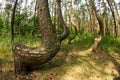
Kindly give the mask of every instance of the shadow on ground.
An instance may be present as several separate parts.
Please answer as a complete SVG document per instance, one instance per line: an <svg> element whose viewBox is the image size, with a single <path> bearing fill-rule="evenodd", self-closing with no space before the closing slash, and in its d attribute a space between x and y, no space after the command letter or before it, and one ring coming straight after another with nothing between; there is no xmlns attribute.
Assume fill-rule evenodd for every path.
<svg viewBox="0 0 120 80"><path fill-rule="evenodd" d="M98 50L100 51L95 52L91 52L91 49L87 47L88 48L84 49L79 48L79 46L76 47L76 46L72 44L70 45L64 45L56 56L52 60L45 64L40 66L35 70L29 74L24 76L16 75L14 73L14 68L13 60L8 61L4 64L0 65L2 72L0 72L0 80L117 80L118 76L119 78L120 64L120 60L119 54L115 53L113 54L110 52L105 52ZM0 61L1 62L4 59L0 60Z"/></svg>

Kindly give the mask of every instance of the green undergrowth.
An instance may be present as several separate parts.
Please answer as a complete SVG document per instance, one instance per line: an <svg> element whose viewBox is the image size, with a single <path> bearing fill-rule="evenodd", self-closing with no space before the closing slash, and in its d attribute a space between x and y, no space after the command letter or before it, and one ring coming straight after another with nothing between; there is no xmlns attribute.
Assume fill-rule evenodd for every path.
<svg viewBox="0 0 120 80"><path fill-rule="evenodd" d="M81 35L79 32L78 34L74 40L73 39L71 44L77 47L79 47L79 48L84 50L85 49L89 48L93 45L94 41L94 38L98 37L97 35L93 35L88 33L85 33ZM112 36L104 36L100 44L99 49L107 51L112 50L118 52L119 52L120 42L120 38L116 38ZM38 36L33 38L34 37L28 36L16 36L13 44L16 42L21 42L19 43L26 44L28 46L34 46L32 47L36 46L39 46L41 44L41 40L39 36L38 38ZM10 36L0 36L0 48L0 53L2 53L5 51L7 51L5 50L9 51L12 45L11 43L11 39ZM67 39L63 41L62 45L62 49L71 49L73 46L67 44L68 40L69 39ZM1 51L4 51L2 52Z"/></svg>
<svg viewBox="0 0 120 80"><path fill-rule="evenodd" d="M78 34L74 40L72 40L72 42L69 46L67 43L68 40L66 39L63 43L63 44L62 48L63 46L62 50L64 48L69 50L75 48L77 48L81 50L85 50L91 47L92 47L92 46L94 42L94 38L100 37L99 36L95 34L95 35L89 33L85 33L81 35L79 32ZM120 37L116 38L113 36L104 36L101 41L98 48L99 49L103 51L112 51L120 54Z"/></svg>
<svg viewBox="0 0 120 80"><path fill-rule="evenodd" d="M80 50L85 50L91 47L94 41L94 37L96 36L88 33L85 33L81 35L79 32L76 37L74 37L76 38L72 40L70 45L69 43L68 45L68 39L70 38L67 38L67 39L63 41L62 48L63 49L64 48L70 50L71 49L78 48Z"/></svg>
<svg viewBox="0 0 120 80"><path fill-rule="evenodd" d="M104 36L100 44L99 48L104 51L113 51L120 54L120 38L116 38L112 36Z"/></svg>
<svg viewBox="0 0 120 80"><path fill-rule="evenodd" d="M85 33L81 35L79 32L78 34L74 40L71 41L73 42L69 45L68 43L67 45L68 39L64 40L61 47L61 50L65 50L68 51L73 49L76 48L79 50L85 50L91 47L92 47L92 46L94 42L94 38L99 36L95 35L94 35L87 33ZM112 36L104 36L101 42L100 41L99 49L105 51L112 51L116 52L120 54L120 38L116 38ZM1 36L0 37L0 58L5 58L7 59L6 55L7 56L9 55L12 56L12 50L11 52L12 45L10 36L7 36L3 35ZM36 36L34 38L30 36L16 36L13 45L15 42L19 42L28 46L30 46L35 47L40 45L41 44L41 40L40 37Z"/></svg>
<svg viewBox="0 0 120 80"><path fill-rule="evenodd" d="M12 53L12 43L13 44L16 42L18 42L22 44L24 44L28 46L35 47L40 45L41 43L41 41L39 37L32 38L31 36L25 36L23 37L19 36L15 37L14 42L13 43L11 42L11 38L12 37L3 35L1 36L0 37L0 62L5 63L13 59L12 56L13 56Z"/></svg>
<svg viewBox="0 0 120 80"><path fill-rule="evenodd" d="M53 78L55 78L51 80L75 80L80 78L82 80L112 80L113 76L110 76L112 75L107 73L111 71L111 67L114 69L113 66L111 66L113 61L112 61L111 57L105 54L100 56L95 54L89 54L89 48L91 48L94 42L94 38L98 37L98 35L94 35L87 33L82 34L82 36L79 32L78 34L74 40L73 39L71 44L66 43L68 42L68 38L63 41L61 47L61 48L57 55L51 60L48 63L38 66L38 70L33 72L33 75L36 75L37 78L33 80L37 80L41 79L46 80ZM9 80L7 79L1 79L1 77L5 76L10 76L15 74L11 74L14 70L12 50L11 47L12 47L11 38L8 36L0 36L0 68L1 66L3 70L3 76L0 75L0 80ZM105 51L113 51L119 53L120 42L120 38L115 38L111 36L104 36L99 46L99 49ZM15 42L19 42L28 46L35 47L40 45L41 43L41 41L39 37L35 37L33 38L30 36L26 36L20 37L22 36L16 36L13 45ZM12 68L12 72L10 74L9 72ZM9 79L12 80L14 79ZM22 79L17 79L20 80ZM2 66L1 65L2 63Z"/></svg>

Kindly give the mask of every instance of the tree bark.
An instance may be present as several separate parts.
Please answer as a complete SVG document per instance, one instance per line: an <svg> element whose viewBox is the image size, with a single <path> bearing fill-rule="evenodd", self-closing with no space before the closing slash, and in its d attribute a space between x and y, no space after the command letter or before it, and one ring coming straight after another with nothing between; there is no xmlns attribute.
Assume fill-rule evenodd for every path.
<svg viewBox="0 0 120 80"><path fill-rule="evenodd" d="M39 47L34 48L28 47L19 43L15 43L13 46L14 63L15 67L15 73L18 74L23 74L28 73L28 72L31 68L31 67L43 64L49 61L50 60L56 55L60 48L61 41L67 37L66 33L67 29L67 27L62 25L64 35L63 33L62 36L57 37L57 35L53 28L53 26L50 15L48 5L48 0L37 0L38 12L38 18L40 29L41 36L42 42L41 46ZM63 21L62 20L62 14L59 14L60 17L61 22L65 22ZM61 9L59 8L60 9L59 12L61 12ZM60 4L59 5L60 7Z"/></svg>

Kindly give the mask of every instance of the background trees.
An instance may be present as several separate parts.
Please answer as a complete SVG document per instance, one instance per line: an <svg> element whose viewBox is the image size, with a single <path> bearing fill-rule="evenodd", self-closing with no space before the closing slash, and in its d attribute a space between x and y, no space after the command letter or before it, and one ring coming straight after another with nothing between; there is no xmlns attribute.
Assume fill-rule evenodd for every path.
<svg viewBox="0 0 120 80"><path fill-rule="evenodd" d="M3 24L3 28L2 26L1 31L2 35L7 29L7 35L14 30L15 35L27 35L27 33L32 33L29 35L33 35L33 31L35 35L36 32L38 36L38 34L39 34L37 18L35 5L35 0L29 1L27 1L19 0L17 5L16 8L15 22L14 29L10 28L10 22L14 20L11 19L12 15L12 12L14 8L14 6L15 0L11 1L1 1L1 13L0 15L6 15L5 16L5 18L2 16L1 17L2 22L4 22ZM71 21L75 23L77 27L77 30L81 32L86 31L88 31L93 34L98 32L99 31L98 24L96 20L96 17L93 11L94 8L91 8L89 7L93 5L88 5L92 2L88 0L83 1L77 0L70 0L72 1L64 0L66 1L62 1L61 6L62 4L62 9L63 17L65 21L66 24L68 25L69 29L72 29ZM108 1L102 0L98 1L96 0L95 3L94 3L97 9L96 11L101 15L104 17L102 19L105 25L104 30L105 35L110 35L119 36L119 32L120 32L118 27L119 25L119 1ZM56 4L57 4L55 0L49 0L50 16L51 14L52 22L53 22L55 26L56 23L58 27L55 28L59 31L59 23L57 20L56 12L57 12L56 8ZM32 27L32 26L36 26L37 27ZM112 17L113 15L113 19ZM116 21L117 19L117 23ZM4 28L4 32L3 30ZM35 7L32 7L33 6Z"/></svg>

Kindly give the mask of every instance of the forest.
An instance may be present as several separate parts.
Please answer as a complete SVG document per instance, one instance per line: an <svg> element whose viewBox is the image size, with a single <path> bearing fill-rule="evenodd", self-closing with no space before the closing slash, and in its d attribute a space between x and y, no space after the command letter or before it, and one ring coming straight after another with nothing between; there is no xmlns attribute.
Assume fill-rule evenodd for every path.
<svg viewBox="0 0 120 80"><path fill-rule="evenodd" d="M120 80L120 0L0 0L0 80Z"/></svg>

